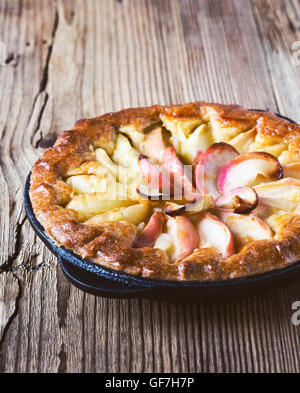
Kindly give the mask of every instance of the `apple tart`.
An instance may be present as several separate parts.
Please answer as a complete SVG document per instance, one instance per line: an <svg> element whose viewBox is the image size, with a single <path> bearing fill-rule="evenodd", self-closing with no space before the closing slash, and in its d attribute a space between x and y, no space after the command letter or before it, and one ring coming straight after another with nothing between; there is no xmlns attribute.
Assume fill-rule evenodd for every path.
<svg viewBox="0 0 300 393"><path fill-rule="evenodd" d="M34 166L31 174L30 197L35 215L49 236L60 246L67 248L83 258L106 267L147 278L171 280L223 280L256 274L284 267L300 259L300 126L271 113L245 109L239 106L198 102L182 105L128 109L91 119L80 119L72 130L63 132L52 147L46 150Z"/></svg>

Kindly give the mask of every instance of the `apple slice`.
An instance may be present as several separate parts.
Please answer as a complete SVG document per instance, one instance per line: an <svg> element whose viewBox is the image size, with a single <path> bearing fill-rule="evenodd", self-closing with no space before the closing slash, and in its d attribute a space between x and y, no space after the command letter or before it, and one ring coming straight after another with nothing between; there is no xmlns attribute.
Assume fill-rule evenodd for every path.
<svg viewBox="0 0 300 393"><path fill-rule="evenodd" d="M218 213L219 218L228 226L235 237L239 246L243 246L252 241L260 240L265 239L272 239L273 235L271 228L262 220L252 213L247 215L243 214L237 214L230 211L223 210L219 210Z"/></svg>
<svg viewBox="0 0 300 393"><path fill-rule="evenodd" d="M166 215L173 216L171 217L176 216L184 214L196 214L204 210L206 210L215 207L214 199L213 199L211 195L208 194L201 197L194 202L188 203L183 205L172 202L167 202L165 205L164 211Z"/></svg>
<svg viewBox="0 0 300 393"><path fill-rule="evenodd" d="M269 180L274 180L282 178L283 172L281 165L277 159L269 153L261 152L252 152L240 155L229 162L221 168L218 178L218 185L219 191L223 194L225 194L232 189L237 187L252 186L255 182L258 176L262 177Z"/></svg>
<svg viewBox="0 0 300 393"><path fill-rule="evenodd" d="M173 244L171 237L167 234L166 233L162 233L157 239L153 247L156 248L158 248L164 251L168 254L172 250Z"/></svg>
<svg viewBox="0 0 300 393"><path fill-rule="evenodd" d="M266 219L270 216L274 214L274 208L273 208L270 206L265 205L261 200L260 197L258 203L258 204L255 210L252 211L252 213L265 220Z"/></svg>
<svg viewBox="0 0 300 393"><path fill-rule="evenodd" d="M195 189L193 188L192 183L185 172L185 167L178 158L175 150L174 146L170 146L164 150L162 158L163 165L163 169L170 175L171 182L172 182L178 186L178 188L182 189L184 197L187 201L195 201L196 197L195 193Z"/></svg>
<svg viewBox="0 0 300 393"><path fill-rule="evenodd" d="M233 212L243 214L248 213L256 208L258 204L258 196L256 192L253 188L249 187L236 187L228 192L224 195L219 198L216 202L216 207L224 209L233 209Z"/></svg>
<svg viewBox="0 0 300 393"><path fill-rule="evenodd" d="M131 168L126 168L121 165L119 165L115 164L105 150L101 148L97 148L99 149L96 149L96 158L97 162L103 166L105 168L112 174L113 174L120 183L129 184L133 183L132 182L137 180L137 172ZM99 176L98 171L94 173L95 175Z"/></svg>
<svg viewBox="0 0 300 393"><path fill-rule="evenodd" d="M155 201L160 200L168 200L170 196L171 195L164 194L159 191L159 190L152 188L154 187L150 188L147 186L142 184L138 186L138 187L136 190L137 194L141 196L143 198Z"/></svg>
<svg viewBox="0 0 300 393"><path fill-rule="evenodd" d="M164 207L164 213L169 216L173 217L174 216L179 216L184 214L185 212L185 205L180 205L176 203L172 202L166 202L165 206Z"/></svg>
<svg viewBox="0 0 300 393"><path fill-rule="evenodd" d="M169 180L167 174L163 173L158 165L154 165L150 163L146 156L140 155L138 162L140 170L143 175L147 180L149 187L150 191L156 192L158 191L170 196L174 195L174 191L176 190L179 195L180 191L175 188L173 183Z"/></svg>
<svg viewBox="0 0 300 393"><path fill-rule="evenodd" d="M250 145L254 142L256 134L257 134L256 128L251 129L251 130L243 132L232 139L229 143L234 147L241 153L247 153L249 150Z"/></svg>
<svg viewBox="0 0 300 393"><path fill-rule="evenodd" d="M194 169L194 178L197 190L202 189L202 185L204 182L204 187L205 193L208 193L212 195L214 199L218 199L220 195L217 184L218 176L221 169L226 164L230 161L235 158L239 155L238 151L232 146L228 144L223 142L222 142L212 144L204 153L199 152L196 157L193 163Z"/></svg>
<svg viewBox="0 0 300 393"><path fill-rule="evenodd" d="M107 178L110 176L112 176L112 172L98 162L86 162L82 164L81 163L80 167L74 168L70 168L66 173L67 177L71 176L84 175L95 175L101 178Z"/></svg>
<svg viewBox="0 0 300 393"><path fill-rule="evenodd" d="M133 147L132 147L130 142L128 138L122 134L118 134L114 151L112 157L113 161L122 166L126 168L130 168L132 170L136 172L138 172L138 164L139 152Z"/></svg>
<svg viewBox="0 0 300 393"><path fill-rule="evenodd" d="M290 178L285 178L272 182L264 183L254 186L255 189L259 197L269 197L287 199L297 202L300 202L300 180L294 178L288 177Z"/></svg>
<svg viewBox="0 0 300 393"><path fill-rule="evenodd" d="M76 196L70 201L66 207L66 209L71 209L77 212L77 216L80 221L86 220L92 216L100 214L110 210L122 207L126 207L137 203L129 198L126 192L121 189L118 190L114 190L114 192L90 193Z"/></svg>
<svg viewBox="0 0 300 393"><path fill-rule="evenodd" d="M162 160L162 157L164 150L166 147L163 138L162 129L163 128L159 126L150 131L149 133L145 135L145 139L143 143L141 144L140 149L143 154L159 162L159 164Z"/></svg>
<svg viewBox="0 0 300 393"><path fill-rule="evenodd" d="M204 166L199 164L194 167L193 178L194 176L194 181L196 188L197 192L203 195L209 191L205 185Z"/></svg>
<svg viewBox="0 0 300 393"><path fill-rule="evenodd" d="M227 225L223 223L220 219L213 215L208 212L202 215L197 225L197 229L200 236L200 245L205 246L209 245L215 247L220 253L224 257L228 257L234 254L234 242L233 237L230 230Z"/></svg>
<svg viewBox="0 0 300 393"><path fill-rule="evenodd" d="M296 179L300 179L300 162L295 162L297 163L292 163L284 165L283 164L283 169L284 177L291 177Z"/></svg>
<svg viewBox="0 0 300 393"><path fill-rule="evenodd" d="M161 212L157 211L155 211L152 215L148 223L141 233L136 237L133 243L133 247L135 248L148 247L152 247L157 239L160 235L162 232L164 221L164 216Z"/></svg>
<svg viewBox="0 0 300 393"><path fill-rule="evenodd" d="M192 223L187 217L183 216L179 216L175 217L169 217L167 223L167 227L168 233L173 241L173 245L172 250L170 253L170 258L172 262L181 260L191 254L198 245L199 243L199 236L195 228Z"/></svg>
<svg viewBox="0 0 300 393"><path fill-rule="evenodd" d="M201 160L202 156L204 153L201 149L199 150L198 151L193 161L193 166L196 166L199 162Z"/></svg>
<svg viewBox="0 0 300 393"><path fill-rule="evenodd" d="M300 180L294 178L288 177L277 181L261 184L254 187L258 195L260 203L266 206L270 207L274 209L288 211L293 211L298 210L298 206L300 205Z"/></svg>
<svg viewBox="0 0 300 393"><path fill-rule="evenodd" d="M185 160L188 163L192 163L197 153L200 148L203 152L214 142L210 125L208 124L201 124L187 137L182 133L177 133L177 135L172 134L172 140L174 145L176 149ZM177 141L177 149L175 144Z"/></svg>
<svg viewBox="0 0 300 393"><path fill-rule="evenodd" d="M101 214L93 216L91 218L84 222L84 224L100 224L107 221L126 221L131 223L135 225L138 225L145 220L148 214L150 206L150 201L144 201L142 202L128 207L124 207L113 209Z"/></svg>

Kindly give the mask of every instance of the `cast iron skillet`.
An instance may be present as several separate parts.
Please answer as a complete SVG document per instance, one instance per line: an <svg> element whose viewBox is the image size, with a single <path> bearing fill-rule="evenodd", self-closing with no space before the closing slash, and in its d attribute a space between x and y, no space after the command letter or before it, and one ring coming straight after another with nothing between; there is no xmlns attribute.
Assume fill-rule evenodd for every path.
<svg viewBox="0 0 300 393"><path fill-rule="evenodd" d="M36 233L46 245L58 258L64 274L73 284L82 290L98 296L121 298L146 297L170 299L191 300L204 300L228 297L243 296L259 293L285 283L296 277L300 276L300 261L292 264L286 267L261 274L229 280L223 281L201 282L183 282L160 280L147 279L131 275L101 266L84 259L63 247L58 247L54 241L46 234L43 227L37 220L34 214L29 196L30 178L30 172L25 185L24 199L25 209L30 223ZM291 122L293 121L281 115L277 115Z"/></svg>

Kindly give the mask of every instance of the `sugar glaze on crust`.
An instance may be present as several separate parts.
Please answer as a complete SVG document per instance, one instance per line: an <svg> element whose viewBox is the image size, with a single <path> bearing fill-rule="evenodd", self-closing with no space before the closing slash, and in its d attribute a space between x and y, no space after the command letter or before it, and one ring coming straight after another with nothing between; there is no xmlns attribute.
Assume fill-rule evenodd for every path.
<svg viewBox="0 0 300 393"><path fill-rule="evenodd" d="M214 139L212 142L230 142L238 136L246 136L243 145L246 153L251 131L255 135L252 141L252 149L257 146L257 150L276 153L280 163L291 163L300 161L300 126L278 117L269 112L251 111L235 105L224 105L198 102L183 105L165 106L155 106L144 108L128 109L91 119L83 119L78 121L72 130L63 132L58 138L53 147L45 150L43 155L34 165L31 176L30 197L35 215L46 231L59 245L71 250L80 256L103 266L148 278L172 280L223 280L255 274L286 266L300 259L300 216L295 213L286 213L279 216L273 229L275 234L273 239L253 241L246 245L237 253L227 258L223 257L212 247L194 249L192 254L176 263L170 263L167 254L161 249L148 247L140 248L132 248L137 230L134 225L121 222L106 222L96 225L83 224L74 210L65 208L73 196L73 187L65 182L69 172L86 162L95 161L94 149L102 147L109 155L113 153L118 133L125 133L133 131L136 136L143 134L144 130L156 124L162 124L168 129L180 126L193 128L200 124L209 124Z"/></svg>

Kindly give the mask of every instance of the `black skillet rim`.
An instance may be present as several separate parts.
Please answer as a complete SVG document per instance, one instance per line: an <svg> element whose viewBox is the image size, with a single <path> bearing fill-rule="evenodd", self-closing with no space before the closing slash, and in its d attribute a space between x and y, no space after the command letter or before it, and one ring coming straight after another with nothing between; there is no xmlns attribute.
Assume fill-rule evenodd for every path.
<svg viewBox="0 0 300 393"><path fill-rule="evenodd" d="M61 266L65 261L85 271L96 275L100 278L112 281L117 284L122 284L124 289L133 290L133 296L139 295L137 291L146 291L150 294L158 293L167 289L178 291L179 295L184 293L184 290L201 290L202 294L206 292L212 294L222 294L228 291L238 292L255 288L264 287L268 287L276 285L283 281L290 280L295 273L300 271L300 261L291 264L285 267L254 275L232 279L213 281L175 281L150 279L132 275L105 267L84 259L64 247L59 247L45 232L43 227L37 220L33 211L29 195L30 179L31 171L26 180L24 195L24 203L27 216L35 232L52 252L59 258ZM294 121L282 115L276 114L276 115L289 121L295 123ZM123 297L119 292L116 297ZM87 289L89 285L83 282L82 285L86 285ZM107 292L104 296L109 296ZM64 275L67 275L64 269ZM77 277L74 281L78 281Z"/></svg>

